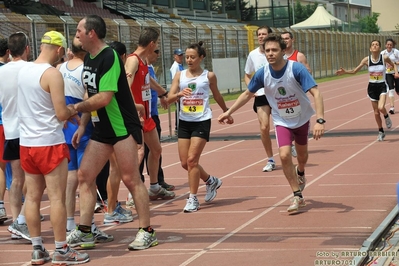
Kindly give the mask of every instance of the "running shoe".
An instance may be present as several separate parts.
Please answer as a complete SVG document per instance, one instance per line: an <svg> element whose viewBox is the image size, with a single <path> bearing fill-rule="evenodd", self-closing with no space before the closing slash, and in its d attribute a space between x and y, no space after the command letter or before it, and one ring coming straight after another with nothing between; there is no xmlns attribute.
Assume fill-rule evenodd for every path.
<svg viewBox="0 0 399 266"><path fill-rule="evenodd" d="M106 234L104 231L102 231L96 227L95 228L93 231L93 235L96 243L103 243L112 242L114 239L115 238L111 235Z"/></svg>
<svg viewBox="0 0 399 266"><path fill-rule="evenodd" d="M31 241L31 238L29 233L28 228L26 223L22 224L18 224L17 220L16 220L10 225L9 226L7 230L11 233L22 237L27 240Z"/></svg>
<svg viewBox="0 0 399 266"><path fill-rule="evenodd" d="M301 208L306 206L306 203L304 198L300 198L299 196L294 196L291 200L291 205L287 208L287 212L291 213L296 212Z"/></svg>
<svg viewBox="0 0 399 266"><path fill-rule="evenodd" d="M391 107L389 111L390 114L395 114L395 111L393 107Z"/></svg>
<svg viewBox="0 0 399 266"><path fill-rule="evenodd" d="M88 262L90 259L88 254L86 253L80 253L73 249L69 247L67 247L67 252L64 253L56 249L53 254L52 263L52 265L60 265L58 266L81 264Z"/></svg>
<svg viewBox="0 0 399 266"><path fill-rule="evenodd" d="M127 199L126 204L126 208L135 208L135 204L133 198L129 198L131 199Z"/></svg>
<svg viewBox="0 0 399 266"><path fill-rule="evenodd" d="M207 182L206 185L206 189L205 202L209 202L213 200L216 196L217 194L217 189L219 189L222 184L222 182L219 178L212 176L211 176ZM213 180L213 181L211 184L210 182Z"/></svg>
<svg viewBox="0 0 399 266"><path fill-rule="evenodd" d="M383 141L385 137L385 133L380 131L379 130L378 138L377 136L377 141Z"/></svg>
<svg viewBox="0 0 399 266"><path fill-rule="evenodd" d="M129 210L122 208L121 204L120 203L119 201L116 206L116 207L115 211L121 214L129 216L132 216L132 212L133 211Z"/></svg>
<svg viewBox="0 0 399 266"><path fill-rule="evenodd" d="M263 169L263 172L270 172L276 169L276 165L274 161L269 160L266 165Z"/></svg>
<svg viewBox="0 0 399 266"><path fill-rule="evenodd" d="M0 207L0 224L4 223L4 220L5 222L8 218L7 217L6 210L3 206L1 209Z"/></svg>
<svg viewBox="0 0 399 266"><path fill-rule="evenodd" d="M140 250L147 249L154 246L158 245L158 241L156 237L155 230L151 233L147 232L143 229L140 229L136 235L136 237L134 241L130 244L129 243L128 249L131 250Z"/></svg>
<svg viewBox="0 0 399 266"><path fill-rule="evenodd" d="M51 260L49 253L45 248L43 251L40 245L38 246L34 246L33 249L34 247L32 254L31 265L42 265Z"/></svg>
<svg viewBox="0 0 399 266"><path fill-rule="evenodd" d="M291 149L292 157L296 158L297 157L297 153L296 148L294 144L291 144Z"/></svg>
<svg viewBox="0 0 399 266"><path fill-rule="evenodd" d="M386 126L389 130L392 126L392 122L389 116L386 118L385 119Z"/></svg>
<svg viewBox="0 0 399 266"><path fill-rule="evenodd" d="M165 182L161 183L158 184L163 187L165 189L169 191L171 191L175 190L175 186L173 185L168 184Z"/></svg>
<svg viewBox="0 0 399 266"><path fill-rule="evenodd" d="M94 237L92 233L85 233L76 228L67 236L67 242L70 247L78 247L78 246L85 249L88 248L94 248L95 246L95 241Z"/></svg>
<svg viewBox="0 0 399 266"><path fill-rule="evenodd" d="M159 199L166 200L172 199L175 197L175 193L167 190L164 188L160 186L160 187L158 191L159 192L155 192L151 191L151 189L148 190L149 198L151 200L155 200Z"/></svg>
<svg viewBox="0 0 399 266"><path fill-rule="evenodd" d="M133 221L133 217L131 216L120 213L119 213L115 210L112 214L106 213L104 215L104 224L119 223L126 223L131 222Z"/></svg>
<svg viewBox="0 0 399 266"><path fill-rule="evenodd" d="M186 213L195 212L199 210L200 209L200 205L198 199L195 197L191 198L188 198L185 206L183 211Z"/></svg>
<svg viewBox="0 0 399 266"><path fill-rule="evenodd" d="M295 170L297 177L297 181L301 191L303 191L304 190L306 185L306 180L307 182L305 175L302 176L298 174L298 165L297 167L296 165Z"/></svg>

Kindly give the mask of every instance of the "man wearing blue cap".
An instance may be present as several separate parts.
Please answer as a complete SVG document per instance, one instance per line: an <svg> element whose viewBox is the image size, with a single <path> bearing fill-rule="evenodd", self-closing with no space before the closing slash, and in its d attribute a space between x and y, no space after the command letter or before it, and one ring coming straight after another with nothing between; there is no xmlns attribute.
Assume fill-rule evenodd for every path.
<svg viewBox="0 0 399 266"><path fill-rule="evenodd" d="M179 48L178 48L174 50L174 56L173 54L174 59L174 63L172 65L170 69L171 77L172 82L176 73L180 71L184 70L183 63L183 58L184 52ZM177 103L176 105L177 112L176 110L175 114L175 134L177 134L178 120L178 111L179 107Z"/></svg>

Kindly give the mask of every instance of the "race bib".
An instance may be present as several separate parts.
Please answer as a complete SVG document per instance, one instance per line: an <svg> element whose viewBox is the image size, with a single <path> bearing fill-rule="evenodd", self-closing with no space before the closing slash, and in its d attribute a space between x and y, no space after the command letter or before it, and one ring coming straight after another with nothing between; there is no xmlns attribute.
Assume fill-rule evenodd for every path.
<svg viewBox="0 0 399 266"><path fill-rule="evenodd" d="M98 116L97 111L92 111L91 114L91 118L92 122L100 122L100 120Z"/></svg>
<svg viewBox="0 0 399 266"><path fill-rule="evenodd" d="M279 115L283 118L291 118L299 116L301 112L301 108L300 103L298 99L287 101L281 102L277 102Z"/></svg>
<svg viewBox="0 0 399 266"><path fill-rule="evenodd" d="M199 115L203 113L204 112L203 99L183 99L182 104L182 110L185 114L194 115Z"/></svg>
<svg viewBox="0 0 399 266"><path fill-rule="evenodd" d="M150 89L144 89L146 90L142 90L142 99L143 101L147 101L151 100L151 93Z"/></svg>
<svg viewBox="0 0 399 266"><path fill-rule="evenodd" d="M379 80L383 80L383 73L381 72L373 72L375 73L371 73L370 76L370 80L379 81Z"/></svg>

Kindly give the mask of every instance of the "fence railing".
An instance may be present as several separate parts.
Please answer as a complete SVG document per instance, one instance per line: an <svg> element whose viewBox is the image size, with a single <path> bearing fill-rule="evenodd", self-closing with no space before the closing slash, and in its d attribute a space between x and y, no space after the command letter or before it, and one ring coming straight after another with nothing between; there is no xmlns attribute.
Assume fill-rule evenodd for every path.
<svg viewBox="0 0 399 266"><path fill-rule="evenodd" d="M126 45L129 53L135 51L139 34L143 27L151 26L159 29L160 33L161 58L154 65L160 84L171 84L169 69L173 62L173 50L179 47L184 49L191 44L203 40L207 55L203 62L203 67L212 71L212 60L222 58L238 58L240 78L244 80L244 66L249 52L257 46L255 27L246 27L242 24L231 24L221 25L190 22L165 22L151 20L105 19L107 26L107 34L106 41L120 41ZM368 56L370 42L375 39L381 41L383 47L387 38L392 38L398 42L398 36L386 34L375 34L336 32L324 30L291 30L295 39L294 46L307 56L309 64L315 78L332 76L339 67L350 69L356 67L363 57ZM69 45L75 34L77 24L81 18L75 17L38 16L40 15L25 16L11 13L0 13L0 37L7 37L11 34L22 30L30 37L32 48L32 59L36 58L40 51L40 43L41 37L46 31L55 30L62 32L67 38ZM274 32L280 33L291 29L285 28L273 28ZM242 82L237 85L237 89L242 89ZM224 81L219 79L219 83Z"/></svg>

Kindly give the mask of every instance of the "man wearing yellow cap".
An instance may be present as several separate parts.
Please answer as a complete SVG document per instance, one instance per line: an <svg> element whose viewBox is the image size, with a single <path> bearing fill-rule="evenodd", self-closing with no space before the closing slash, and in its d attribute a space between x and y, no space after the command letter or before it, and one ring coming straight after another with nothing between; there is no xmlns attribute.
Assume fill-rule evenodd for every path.
<svg viewBox="0 0 399 266"><path fill-rule="evenodd" d="M65 195L68 168L69 152L62 130L64 121L73 119L78 120L77 112L71 106L67 106L65 102L63 79L60 72L52 66L60 62L66 51L66 38L60 33L53 30L44 34L42 40L40 56L34 62L22 67L18 76L18 111L20 126L20 155L21 165L25 173L27 192L25 201L26 207L26 219L33 247L32 260L32 265L40 265L50 260L49 254L43 245L39 212L41 199L45 188L47 188L51 209L51 220L53 228L55 241L55 249L52 260L53 264L83 263L89 261L88 254L76 252L67 245L66 238L66 218Z"/></svg>

